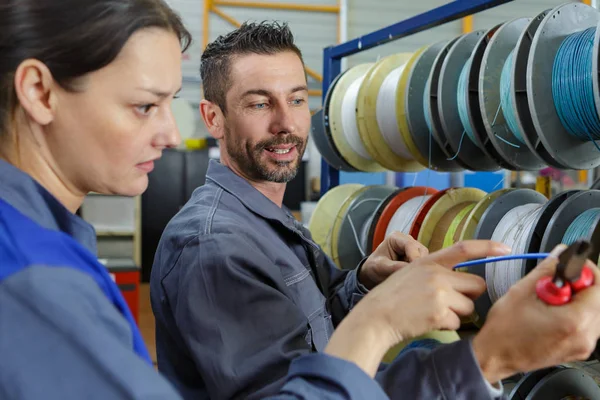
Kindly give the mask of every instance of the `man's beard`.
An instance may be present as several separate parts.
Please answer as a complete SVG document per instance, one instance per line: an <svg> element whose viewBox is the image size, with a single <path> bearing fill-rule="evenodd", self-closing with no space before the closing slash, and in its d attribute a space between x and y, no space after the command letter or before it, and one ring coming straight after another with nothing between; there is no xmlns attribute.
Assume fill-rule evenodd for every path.
<svg viewBox="0 0 600 400"><path fill-rule="evenodd" d="M271 139L265 140L254 144L249 142L244 145L226 128L225 135L225 143L228 155L237 165L243 173L253 180L280 183L287 183L294 179L301 164L301 160L305 149L306 142L296 135L290 134L282 134ZM263 154L266 148L287 144L291 144L296 146L297 158L291 161L284 161L262 160Z"/></svg>

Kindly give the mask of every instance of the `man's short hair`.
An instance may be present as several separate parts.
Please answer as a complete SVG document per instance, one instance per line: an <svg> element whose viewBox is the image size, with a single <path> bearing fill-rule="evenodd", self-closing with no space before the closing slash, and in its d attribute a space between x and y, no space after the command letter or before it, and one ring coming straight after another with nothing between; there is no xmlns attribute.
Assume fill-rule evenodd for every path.
<svg viewBox="0 0 600 400"><path fill-rule="evenodd" d="M201 66L200 70L205 99L218 105L224 114L226 111L226 94L230 87L230 72L232 59L237 56L250 54L271 55L282 52L291 51L297 54L303 63L300 49L294 43L294 37L286 23L264 21L259 23L250 23L246 22L237 29L225 35L220 36L206 47L201 58Z"/></svg>

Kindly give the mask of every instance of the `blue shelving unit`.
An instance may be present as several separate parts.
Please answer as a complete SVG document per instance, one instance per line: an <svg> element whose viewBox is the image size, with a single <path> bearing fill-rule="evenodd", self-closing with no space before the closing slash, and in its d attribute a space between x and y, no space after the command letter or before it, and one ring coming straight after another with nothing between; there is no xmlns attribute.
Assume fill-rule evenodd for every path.
<svg viewBox="0 0 600 400"><path fill-rule="evenodd" d="M341 59L346 57L427 29L503 4L514 0L457 0L447 4L355 39L338 45L325 48L323 56L323 78L322 87L323 101L331 83L341 72ZM321 194L326 193L330 189L340 184L340 172L329 165L326 161L322 159L321 172Z"/></svg>

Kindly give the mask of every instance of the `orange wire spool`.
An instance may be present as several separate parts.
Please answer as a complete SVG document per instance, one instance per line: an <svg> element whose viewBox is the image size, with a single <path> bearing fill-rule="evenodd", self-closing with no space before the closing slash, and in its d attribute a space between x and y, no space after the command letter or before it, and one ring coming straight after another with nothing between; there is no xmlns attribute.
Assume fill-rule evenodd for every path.
<svg viewBox="0 0 600 400"><path fill-rule="evenodd" d="M418 214L411 225L410 234L414 239L417 239L423 223L428 213L438 200L444 196L451 188L449 188L437 192L430 197L420 209Z"/></svg>
<svg viewBox="0 0 600 400"><path fill-rule="evenodd" d="M372 243L372 250L376 249L385 239L388 226L394 215L399 208L408 201L416 197L428 195L433 195L437 193L436 189L429 187L419 187L406 188L394 193L389 199L389 201L383 203L378 211L381 214L375 218L371 226L372 234L372 240L369 242Z"/></svg>

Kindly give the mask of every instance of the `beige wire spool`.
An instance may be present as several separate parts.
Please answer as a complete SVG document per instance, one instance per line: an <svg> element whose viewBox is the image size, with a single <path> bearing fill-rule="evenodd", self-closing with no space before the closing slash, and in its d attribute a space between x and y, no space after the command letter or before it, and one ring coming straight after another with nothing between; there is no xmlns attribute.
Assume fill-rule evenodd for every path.
<svg viewBox="0 0 600 400"><path fill-rule="evenodd" d="M471 212L466 219L465 223L459 236L458 241L467 240L471 240L474 238L476 229L479 222L481 218L489 206L500 196L515 189L502 189L488 194L479 201Z"/></svg>
<svg viewBox="0 0 600 400"><path fill-rule="evenodd" d="M406 66L407 61L411 59L411 53L399 53L381 59L368 70L360 87L357 102L357 120L360 136L365 147L374 160L387 169L400 172L416 172L425 168L413 158L403 140L395 113L397 109L395 102L399 79ZM384 115L390 111L394 111L394 115ZM392 104L388 104L391 100Z"/></svg>
<svg viewBox="0 0 600 400"><path fill-rule="evenodd" d="M423 155L418 149L411 134L407 117L407 104L410 98L410 87L408 87L409 79L416 63L424 52L427 50L428 46L424 46L413 53L413 54L407 62L399 80L398 87L396 94L396 116L399 129L405 144L415 160L425 167L429 167L429 161L427 155Z"/></svg>
<svg viewBox="0 0 600 400"><path fill-rule="evenodd" d="M432 252L442 249L444 237L452 221L460 211L462 209L471 203L476 203L486 196L486 192L475 188L451 188L432 206L424 220L418 235L417 240L425 246Z"/></svg>
<svg viewBox="0 0 600 400"><path fill-rule="evenodd" d="M359 89L358 85L368 71L374 64L372 63L365 63L351 68L342 75L332 92L329 111L329 115L330 129L334 144L342 156L350 165L358 170L366 172L383 172L387 170L374 160L365 149L360 136L360 131L356 117L356 103L352 111L349 107L353 91ZM347 128L351 124L356 124L357 133L351 132ZM354 121L350 119L354 117Z"/></svg>
<svg viewBox="0 0 600 400"><path fill-rule="evenodd" d="M311 216L308 227L314 240L330 258L332 256L332 229L338 214L340 204L342 204L355 192L364 187L362 184L343 184L335 187L325 193L318 202Z"/></svg>

